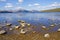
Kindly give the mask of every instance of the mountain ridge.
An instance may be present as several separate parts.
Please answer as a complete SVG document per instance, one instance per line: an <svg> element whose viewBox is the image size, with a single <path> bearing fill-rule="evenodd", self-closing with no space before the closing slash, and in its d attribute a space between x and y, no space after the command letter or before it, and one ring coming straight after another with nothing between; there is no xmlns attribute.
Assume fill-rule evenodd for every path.
<svg viewBox="0 0 60 40"><path fill-rule="evenodd" d="M25 9L21 10L22 9L18 10L3 10L1 11L0 9L0 13L16 13L20 12L25 13L35 13L46 12L60 12L60 8L56 8L54 9L44 10L40 11L36 10L23 10Z"/></svg>

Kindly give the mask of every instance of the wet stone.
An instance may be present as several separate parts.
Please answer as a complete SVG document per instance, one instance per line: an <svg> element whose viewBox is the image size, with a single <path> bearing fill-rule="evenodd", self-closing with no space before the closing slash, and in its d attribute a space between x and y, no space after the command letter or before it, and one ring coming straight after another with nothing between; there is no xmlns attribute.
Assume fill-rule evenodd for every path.
<svg viewBox="0 0 60 40"><path fill-rule="evenodd" d="M45 34L44 35L45 38L49 38L51 36L47 33Z"/></svg>
<svg viewBox="0 0 60 40"><path fill-rule="evenodd" d="M56 31L60 32L60 28Z"/></svg>
<svg viewBox="0 0 60 40"><path fill-rule="evenodd" d="M53 24L49 26L53 27L56 25Z"/></svg>
<svg viewBox="0 0 60 40"><path fill-rule="evenodd" d="M5 30L0 30L0 35L3 34L7 33L6 32Z"/></svg>
<svg viewBox="0 0 60 40"><path fill-rule="evenodd" d="M27 32L23 29L21 29L20 33L23 34L25 34Z"/></svg>
<svg viewBox="0 0 60 40"><path fill-rule="evenodd" d="M9 29L10 31L14 29L12 28Z"/></svg>
<svg viewBox="0 0 60 40"><path fill-rule="evenodd" d="M7 26L11 26L13 24L9 23L7 24L5 25Z"/></svg>
<svg viewBox="0 0 60 40"><path fill-rule="evenodd" d="M19 26L15 26L15 29L19 29L21 27Z"/></svg>

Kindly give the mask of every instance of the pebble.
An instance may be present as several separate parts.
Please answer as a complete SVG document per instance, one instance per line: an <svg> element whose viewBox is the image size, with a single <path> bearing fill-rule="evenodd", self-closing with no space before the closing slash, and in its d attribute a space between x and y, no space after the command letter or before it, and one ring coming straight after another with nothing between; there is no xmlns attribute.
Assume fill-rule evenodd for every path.
<svg viewBox="0 0 60 40"><path fill-rule="evenodd" d="M26 25L26 23L20 23L21 27L25 27Z"/></svg>
<svg viewBox="0 0 60 40"><path fill-rule="evenodd" d="M33 31L33 33L36 33L36 31Z"/></svg>
<svg viewBox="0 0 60 40"><path fill-rule="evenodd" d="M47 30L46 26L42 26L42 28L43 30Z"/></svg>
<svg viewBox="0 0 60 40"><path fill-rule="evenodd" d="M0 32L0 36L2 34L4 34L7 32L5 30L1 30Z"/></svg>
<svg viewBox="0 0 60 40"><path fill-rule="evenodd" d="M24 23L26 22L22 20L18 20L18 22Z"/></svg>
<svg viewBox="0 0 60 40"><path fill-rule="evenodd" d="M31 26L31 24L27 24L27 26Z"/></svg>
<svg viewBox="0 0 60 40"><path fill-rule="evenodd" d="M53 27L56 25L53 24L49 26Z"/></svg>
<svg viewBox="0 0 60 40"><path fill-rule="evenodd" d="M15 29L19 29L20 26L15 26Z"/></svg>
<svg viewBox="0 0 60 40"><path fill-rule="evenodd" d="M59 27L58 32L60 32L60 28Z"/></svg>
<svg viewBox="0 0 60 40"><path fill-rule="evenodd" d="M9 23L7 24L5 25L7 26L11 26L13 24Z"/></svg>
<svg viewBox="0 0 60 40"><path fill-rule="evenodd" d="M51 36L48 34L49 33L45 34L44 35L45 38L49 38Z"/></svg>
<svg viewBox="0 0 60 40"><path fill-rule="evenodd" d="M42 28L46 28L46 26L42 26Z"/></svg>
<svg viewBox="0 0 60 40"><path fill-rule="evenodd" d="M20 33L23 34L25 34L27 32L23 29L21 29Z"/></svg>
<svg viewBox="0 0 60 40"><path fill-rule="evenodd" d="M14 29L12 28L9 29L10 31Z"/></svg>

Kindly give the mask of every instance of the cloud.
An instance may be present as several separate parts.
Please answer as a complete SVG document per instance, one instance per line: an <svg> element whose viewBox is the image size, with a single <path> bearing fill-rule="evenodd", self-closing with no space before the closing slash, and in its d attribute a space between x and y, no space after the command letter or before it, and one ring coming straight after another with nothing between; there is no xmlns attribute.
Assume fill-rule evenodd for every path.
<svg viewBox="0 0 60 40"><path fill-rule="evenodd" d="M28 6L40 6L40 4L39 3L36 3L32 4L28 4Z"/></svg>
<svg viewBox="0 0 60 40"><path fill-rule="evenodd" d="M8 3L3 7L8 8L12 8L13 7L12 3Z"/></svg>
<svg viewBox="0 0 60 40"><path fill-rule="evenodd" d="M39 3L35 3L34 6L39 6L40 4Z"/></svg>
<svg viewBox="0 0 60 40"><path fill-rule="evenodd" d="M20 7L15 7L16 10L22 9L22 7L18 6Z"/></svg>
<svg viewBox="0 0 60 40"><path fill-rule="evenodd" d="M55 8L60 7L60 3L56 2L53 3L47 6L48 7Z"/></svg>
<svg viewBox="0 0 60 40"><path fill-rule="evenodd" d="M55 2L49 6L56 6L54 7L60 6L60 3Z"/></svg>
<svg viewBox="0 0 60 40"><path fill-rule="evenodd" d="M1 1L5 2L7 0L0 0Z"/></svg>
<svg viewBox="0 0 60 40"><path fill-rule="evenodd" d="M60 3L56 2L53 3L45 6L40 6L39 5L40 9L44 10L48 9L52 9L60 7Z"/></svg>
<svg viewBox="0 0 60 40"><path fill-rule="evenodd" d="M32 6L32 4L28 4L28 6Z"/></svg>
<svg viewBox="0 0 60 40"><path fill-rule="evenodd" d="M18 0L18 2L22 3L24 1L22 0Z"/></svg>

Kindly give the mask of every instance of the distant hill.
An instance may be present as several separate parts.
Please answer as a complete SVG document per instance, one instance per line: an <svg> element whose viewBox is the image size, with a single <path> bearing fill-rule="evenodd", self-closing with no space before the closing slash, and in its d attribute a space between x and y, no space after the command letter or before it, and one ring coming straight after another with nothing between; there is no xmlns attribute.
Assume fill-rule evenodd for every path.
<svg viewBox="0 0 60 40"><path fill-rule="evenodd" d="M44 10L40 12L60 12L60 8L56 8L56 9Z"/></svg>
<svg viewBox="0 0 60 40"><path fill-rule="evenodd" d="M0 13L39 13L41 11L33 10L26 10L22 9L24 10L21 9L19 10L11 10L13 11L6 10L0 11Z"/></svg>
<svg viewBox="0 0 60 40"><path fill-rule="evenodd" d="M14 13L11 11L0 11L0 13Z"/></svg>

